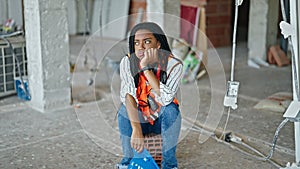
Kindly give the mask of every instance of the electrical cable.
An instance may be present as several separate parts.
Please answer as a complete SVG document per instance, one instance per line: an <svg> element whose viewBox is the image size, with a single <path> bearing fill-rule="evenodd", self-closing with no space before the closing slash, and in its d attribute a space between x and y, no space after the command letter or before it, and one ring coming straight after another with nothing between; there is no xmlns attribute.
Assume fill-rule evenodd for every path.
<svg viewBox="0 0 300 169"><path fill-rule="evenodd" d="M289 121L286 117L280 124L277 128L275 132L275 134L273 138L272 145L272 147L269 154L265 159L266 160L270 159L273 155L273 153L275 149L277 141L279 134L279 132L284 125Z"/></svg>
<svg viewBox="0 0 300 169"><path fill-rule="evenodd" d="M87 42L87 36L90 30L89 27L89 19L88 4L88 0L85 0L84 4L85 16L85 23L84 21L85 25L85 29L83 33L84 40L84 44L88 43ZM87 55L85 53L84 64L85 65L86 65L88 61Z"/></svg>
<svg viewBox="0 0 300 169"><path fill-rule="evenodd" d="M262 161L267 161L271 163L273 165L278 168L279 168L283 167L281 166L274 161L270 159L268 160L264 160L264 155L260 152L254 148L249 145L242 142L241 141L241 145L251 150L261 156L261 157L254 155L243 150L239 148L237 148L235 149L242 153L255 159ZM226 141L225 143L227 143Z"/></svg>
<svg viewBox="0 0 300 169"><path fill-rule="evenodd" d="M272 147L272 143L267 142L258 138L256 138L248 136L243 136L243 140L249 142L256 144L262 145L263 146ZM276 145L276 150L279 152L284 153L288 155L292 156L296 153L294 151L288 148L278 145Z"/></svg>
<svg viewBox="0 0 300 169"><path fill-rule="evenodd" d="M234 23L233 38L232 43L233 41L232 48L232 56L231 69L231 73L230 80L233 81L234 79L234 68L235 64L236 48L236 37L237 27L238 11L238 5L239 7L238 1L240 0L235 0L235 12Z"/></svg>
<svg viewBox="0 0 300 169"><path fill-rule="evenodd" d="M83 48L85 49L84 52L84 58L83 63L85 67L89 68L89 70L91 74L91 76L88 81L88 86L90 86L94 84L94 74L97 70L97 59L95 55L90 51L93 50L89 48L92 48L87 44L88 40L87 41L88 37L87 36L91 34L90 22L89 17L90 13L89 12L89 5L88 0L85 0L84 4L85 16L85 30L83 34L84 40L84 44ZM88 64L92 62L87 61L89 60L89 57L92 57L93 61L93 64L90 68ZM102 2L101 1L101 6L102 6ZM101 8L100 10L102 10L102 7ZM99 11L101 12L103 11Z"/></svg>
<svg viewBox="0 0 300 169"><path fill-rule="evenodd" d="M230 112L231 108L228 108L227 116L225 124L222 132L220 137L219 138L219 139L223 139L224 135L225 132L227 127L230 116Z"/></svg>
<svg viewBox="0 0 300 169"><path fill-rule="evenodd" d="M238 143L258 154L263 157L261 160L268 160L272 157L275 150L276 145L279 134L280 129L289 121L287 118L283 120L277 128L274 136L272 142L272 146L268 156L265 156L257 150L246 144L241 141L235 143ZM235 9L234 27L233 36L232 55L231 71L231 75L230 80L233 81L234 79L234 63L235 59L236 41L236 30L238 14L238 0L236 0ZM295 81L294 80L294 84L296 91L296 95L298 101L300 99L299 94L299 84L297 83L298 81L298 75L295 69L293 69L293 74ZM224 136L229 119L230 113L230 108L229 106L228 111L227 118L225 124L225 125L220 137L217 139L222 139ZM291 38L289 35L289 42L292 49L291 48L292 51L293 67L296 68L295 61L296 61L294 52L293 47L291 44ZM281 0L281 5L283 18L286 22L287 19L285 13L285 11L283 5L283 0Z"/></svg>
<svg viewBox="0 0 300 169"><path fill-rule="evenodd" d="M215 131L210 131L210 129L203 127L200 125L199 127L199 123L194 123L192 131L195 131L203 133L208 133L208 136L213 138L217 140L216 141L224 143L228 145L233 146L233 145L228 142L233 142L242 146L248 149L257 154L257 155L252 154L241 149L236 146L234 146L234 149L236 149L244 154L248 155L252 157L261 161L268 161L272 163L275 166L280 168L280 165L273 161L271 159L275 150L277 141L279 134L279 132L282 128L289 120L286 118L285 118L276 129L274 137L272 143L272 147L268 155L267 156L263 154L263 153L246 143L240 138L238 137L240 139L236 139L236 136L232 136L234 135L230 133L230 137L229 140L231 141L224 141L224 139L220 139L223 137L217 137L217 134L213 132ZM183 116L183 119L187 121L187 123L192 123L190 119L186 117Z"/></svg>
<svg viewBox="0 0 300 169"><path fill-rule="evenodd" d="M283 167L276 162L270 159L266 160L266 156L262 153L256 149L247 144L242 141L231 141L233 142L243 146L246 148L247 148L259 155L259 156L252 154L242 149L235 145L225 141L219 137L216 136L216 134L210 131L207 131L207 129L202 128L198 126L194 125L192 129L190 130L197 132L201 132L202 134L204 133L208 133L207 135L211 138L212 138L218 142L220 142L226 145L227 145L233 149L238 151L246 155L258 160L263 161L267 161L271 163L273 165L278 168ZM283 127L278 127L277 131L278 130L279 130ZM191 123L189 122L191 121L187 120L188 123ZM204 131L206 132L203 132ZM275 147L274 148L275 150Z"/></svg>
<svg viewBox="0 0 300 169"><path fill-rule="evenodd" d="M286 117L280 124L277 128L274 135L272 142L272 146L270 151L268 155L268 156L263 155L263 154L254 148L245 143L241 141L234 141L234 139L232 139L230 140L236 143L240 144L256 153L262 157L263 158L257 158L260 160L266 161L271 159L271 157L272 157L275 150L277 141L278 139L279 133L282 128L289 120Z"/></svg>
<svg viewBox="0 0 300 169"><path fill-rule="evenodd" d="M99 30L100 28L99 32L101 38L103 35L102 24L103 20L102 22L103 8L103 4L104 4L103 0L100 0L100 6L99 11L100 9L99 14L100 12L99 23Z"/></svg>
<svg viewBox="0 0 300 169"><path fill-rule="evenodd" d="M238 13L238 9L239 5L243 2L239 2L239 0L235 0L235 8L234 25L233 33L232 48L232 55L231 68L231 72L230 81L233 82L234 80L234 70L235 64L236 48L236 37L237 27ZM227 117L223 131L219 139L223 139L221 138L223 137L229 120L230 114L230 110L231 108L230 107L228 108Z"/></svg>
<svg viewBox="0 0 300 169"><path fill-rule="evenodd" d="M242 150L238 150L241 151L243 151L243 153L256 158L257 159L261 161L269 161L275 165L276 167L280 166L274 162L270 160L273 155L273 154L275 150L279 134L279 133L282 128L289 120L286 117L280 124L277 128L276 130L273 138L272 145L271 149L268 155L269 156L262 155L264 154L242 141L236 141L233 139L229 139L233 142L241 145L249 149L259 155L261 157L258 157L254 155L249 153ZM199 131L206 130L197 126L193 126L196 130L194 131ZM219 138L223 138L222 137L218 137L215 135L214 135L216 139L219 139L216 141L224 142L224 140ZM210 136L212 136L211 134Z"/></svg>
<svg viewBox="0 0 300 169"><path fill-rule="evenodd" d="M85 30L84 35L86 35L90 33L90 29L89 18L88 3L88 0L85 0Z"/></svg>

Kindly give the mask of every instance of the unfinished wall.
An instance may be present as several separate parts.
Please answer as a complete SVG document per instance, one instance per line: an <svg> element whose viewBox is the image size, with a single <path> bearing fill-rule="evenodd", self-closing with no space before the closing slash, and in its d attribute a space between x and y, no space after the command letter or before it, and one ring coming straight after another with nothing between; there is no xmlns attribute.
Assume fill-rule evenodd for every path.
<svg viewBox="0 0 300 169"><path fill-rule="evenodd" d="M7 0L0 0L0 24L3 24L8 17L8 4Z"/></svg>
<svg viewBox="0 0 300 169"><path fill-rule="evenodd" d="M207 36L211 42L215 47L231 45L231 40L232 28L231 19L232 15L231 12L232 0L208 0L206 6L205 5L206 11L206 32ZM131 0L130 9L130 14L132 14L137 13L139 8L143 9L145 12L146 8L146 0ZM135 22L135 18L131 18L128 25L129 30ZM195 3L196 7L199 3L203 3L203 0L191 0L190 3ZM145 20L145 16L143 16L144 21Z"/></svg>
<svg viewBox="0 0 300 169"><path fill-rule="evenodd" d="M231 11L232 11L231 7L233 1L231 0L208 0L206 7L205 5L206 11L206 25L207 23L206 30L206 34L209 39L213 45L215 47L226 46L231 45L232 27L231 20L232 16Z"/></svg>
<svg viewBox="0 0 300 169"><path fill-rule="evenodd" d="M215 47L231 45L231 34L232 30L231 23L231 12L232 0L208 0L206 7L206 33L209 39ZM86 22L84 9L85 5L82 0L68 0L71 1L71 5L66 6L69 8L68 14L77 14L75 15L67 16L70 23L69 28L69 33L73 34L86 32L85 22ZM133 14L131 18L129 18L128 25L128 31L134 25L136 24L137 14L141 8L145 13L147 6L147 0L131 0L129 14ZM164 9L166 13L174 15L179 12L180 13L176 1L172 0L164 0L165 5ZM8 9L6 5L15 3L17 2L12 2L8 3L9 0L0 0L0 21L4 22L9 14ZM95 0L88 0L89 16L89 22L91 25L93 8L91 7ZM202 3L207 0L190 0L190 2L195 4ZM12 11L11 13L18 16L20 12L16 12L17 10L11 7ZM146 15L142 15L141 21L146 21ZM16 20L20 22L21 17L17 17ZM166 30L169 29L168 24L166 24ZM174 24L178 26L178 23L174 23ZM174 33L173 29L171 32ZM175 32L180 32L176 30ZM173 21L168 22L172 23Z"/></svg>
<svg viewBox="0 0 300 169"><path fill-rule="evenodd" d="M14 20L17 26L21 28L23 25L22 7L22 0L0 0L0 24L2 24L9 18Z"/></svg>

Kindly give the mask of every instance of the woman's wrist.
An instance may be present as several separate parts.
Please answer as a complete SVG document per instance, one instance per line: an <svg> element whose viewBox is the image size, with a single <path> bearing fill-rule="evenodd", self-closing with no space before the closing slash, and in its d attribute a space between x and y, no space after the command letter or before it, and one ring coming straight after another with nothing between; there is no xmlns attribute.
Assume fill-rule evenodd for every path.
<svg viewBox="0 0 300 169"><path fill-rule="evenodd" d="M139 71L141 72L144 72L148 70L151 70L151 68L147 66L146 66L142 67L143 68Z"/></svg>
<svg viewBox="0 0 300 169"><path fill-rule="evenodd" d="M141 64L140 66L141 68L148 67L148 65L145 65Z"/></svg>
<svg viewBox="0 0 300 169"><path fill-rule="evenodd" d="M148 73L152 71L148 70L145 70L144 72L143 70L144 75L148 74Z"/></svg>
<svg viewBox="0 0 300 169"><path fill-rule="evenodd" d="M142 128L141 130L141 124L138 122L133 122L132 124L131 122L132 131L141 132Z"/></svg>

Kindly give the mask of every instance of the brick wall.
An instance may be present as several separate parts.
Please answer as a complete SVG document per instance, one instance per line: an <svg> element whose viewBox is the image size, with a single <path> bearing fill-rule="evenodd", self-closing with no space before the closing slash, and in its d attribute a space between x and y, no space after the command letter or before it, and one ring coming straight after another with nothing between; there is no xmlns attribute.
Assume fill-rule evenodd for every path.
<svg viewBox="0 0 300 169"><path fill-rule="evenodd" d="M208 38L213 45L215 47L226 46L231 45L232 27L232 6L233 0L206 0L206 4L205 6L206 10L206 33ZM131 0L130 6L130 10L129 14L135 14L137 13L139 8L143 8L144 12L146 11L146 0ZM128 29L132 28L134 24L136 19L136 15L132 15L128 22ZM205 0L189 0L190 3L193 3L193 1L196 3L201 3L205 4L205 1L204 3ZM143 20L146 20L145 15L143 15Z"/></svg>
<svg viewBox="0 0 300 169"><path fill-rule="evenodd" d="M231 45L232 25L232 15L232 0L207 0L206 11L206 34L209 39L214 46L215 47L226 46Z"/></svg>

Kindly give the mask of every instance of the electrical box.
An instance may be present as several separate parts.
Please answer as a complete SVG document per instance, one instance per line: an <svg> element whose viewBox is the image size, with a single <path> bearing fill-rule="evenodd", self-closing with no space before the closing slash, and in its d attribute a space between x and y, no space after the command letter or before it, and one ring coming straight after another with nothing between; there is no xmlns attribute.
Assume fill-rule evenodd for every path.
<svg viewBox="0 0 300 169"><path fill-rule="evenodd" d="M235 81L228 81L227 86L227 90L224 100L224 106L229 107L233 108L231 109L236 109L237 107L237 101L239 85L239 82Z"/></svg>
<svg viewBox="0 0 300 169"><path fill-rule="evenodd" d="M25 38L22 36L18 36L9 38L6 39L10 42L15 53L14 57L13 52L10 47L8 43L4 40L0 39L0 97L6 96L9 95L14 94L16 93L16 89L15 80L16 79L21 76L27 76L27 64L26 49ZM21 73L19 73L18 67L19 68ZM19 65L17 61L17 59L19 61Z"/></svg>

